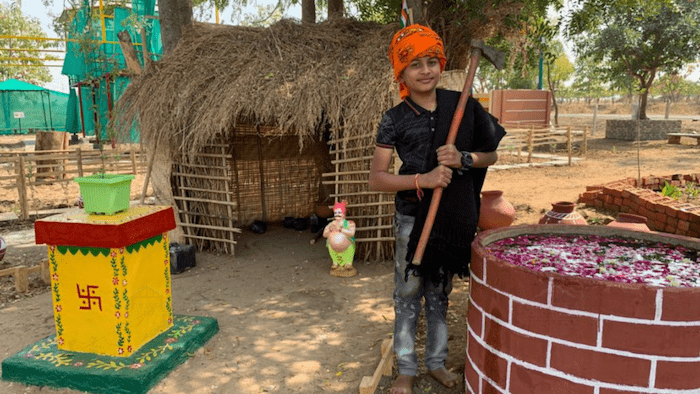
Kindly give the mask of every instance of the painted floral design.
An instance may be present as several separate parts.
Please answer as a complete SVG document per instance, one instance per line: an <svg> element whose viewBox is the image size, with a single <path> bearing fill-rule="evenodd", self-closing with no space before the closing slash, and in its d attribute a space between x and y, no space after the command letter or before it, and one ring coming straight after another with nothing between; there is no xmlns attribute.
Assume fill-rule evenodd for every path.
<svg viewBox="0 0 700 394"><path fill-rule="evenodd" d="M181 341L183 337L194 330L198 325L202 323L202 319L191 316L185 316L177 315L175 319L175 325L161 334L155 339L128 357L114 357L104 356L88 353L64 351L57 348L57 344L62 343L63 338L50 337L42 340L29 347L18 354L19 357L44 362L55 368L60 368L64 367L94 369L109 371L119 371L125 369L138 369L143 368L176 350L173 344ZM134 349L127 345L126 349L122 348L120 354L125 352L131 353Z"/></svg>
<svg viewBox="0 0 700 394"><path fill-rule="evenodd" d="M606 237L591 235L522 235L514 238L506 238L495 242L487 246L489 254L515 265L526 267L535 271L554 272L565 275L572 275L623 283L637 283L655 286L696 287L700 286L700 251L674 245L615 237Z"/></svg>

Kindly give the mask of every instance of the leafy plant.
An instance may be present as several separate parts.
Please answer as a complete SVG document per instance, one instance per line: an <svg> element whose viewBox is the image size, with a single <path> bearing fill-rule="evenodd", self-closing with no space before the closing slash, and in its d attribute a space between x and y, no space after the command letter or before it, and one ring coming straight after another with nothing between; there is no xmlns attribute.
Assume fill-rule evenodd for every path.
<svg viewBox="0 0 700 394"><path fill-rule="evenodd" d="M687 183L685 189L686 199L689 200L693 198L694 198L700 194L700 186L696 183L694 183L690 182L692 183Z"/></svg>
<svg viewBox="0 0 700 394"><path fill-rule="evenodd" d="M669 184L668 182L665 182L665 184L661 191L661 195L670 197L674 199L679 199L682 194L681 190L677 186Z"/></svg>

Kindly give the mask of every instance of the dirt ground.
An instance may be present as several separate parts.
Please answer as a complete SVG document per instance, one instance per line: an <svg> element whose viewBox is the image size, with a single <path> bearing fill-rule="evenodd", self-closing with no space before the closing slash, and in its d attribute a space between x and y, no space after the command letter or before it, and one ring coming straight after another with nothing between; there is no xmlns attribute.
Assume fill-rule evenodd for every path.
<svg viewBox="0 0 700 394"><path fill-rule="evenodd" d="M362 377L372 375L378 363L381 342L393 334L393 264L389 262L358 263L359 276L351 278L335 278L328 275L330 260L322 242L310 245L311 233L270 225L265 235L244 231L239 240L235 257L198 252L196 267L173 277L173 305L175 314L213 316L219 321L220 331L186 362L157 384L150 394L248 394L265 392L278 393L357 393ZM599 120L596 137L589 140L588 154L571 166L547 166L489 171L483 190L504 190L504 196L517 208L515 224L535 223L556 201L575 201L587 186L636 176L700 173L700 147L694 144L670 145L663 141L642 141L638 147L636 142L604 139L604 120ZM46 285L33 277L28 294L15 294L11 280L0 279L0 360L43 338L55 334L50 294ZM0 270L18 264L32 265L46 257L46 246L34 244L32 223L5 223L0 233L8 242L7 254L0 264ZM468 287L464 280L456 279L449 310L450 344L447 367L463 374L465 361L466 306ZM421 369L413 393L463 394L463 385L450 389L441 386ZM29 386L0 380L0 393L78 393L72 390ZM591 218L613 219L615 215L578 206L578 211ZM562 118L559 125L590 123L590 118ZM700 130L700 121L684 120L683 131ZM700 106L673 110L685 115L700 114ZM391 379L386 377L381 380L378 393L387 394ZM568 106L569 113L590 113L590 108ZM423 349L425 329L421 318L418 347ZM133 181L140 195L143 182L143 174ZM17 200L0 195L6 207ZM59 190L60 195L71 205L72 197ZM662 107L648 111L663 114Z"/></svg>

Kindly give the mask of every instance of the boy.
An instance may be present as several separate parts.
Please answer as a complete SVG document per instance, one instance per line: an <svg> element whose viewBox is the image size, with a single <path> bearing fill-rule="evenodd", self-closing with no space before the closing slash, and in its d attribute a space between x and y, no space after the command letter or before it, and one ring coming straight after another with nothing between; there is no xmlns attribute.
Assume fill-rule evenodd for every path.
<svg viewBox="0 0 700 394"><path fill-rule="evenodd" d="M380 122L375 151L369 175L369 185L372 190L396 192L394 231L396 240L395 283L394 299L395 307L394 349L397 355L399 374L390 391L394 394L411 394L418 367L414 346L417 320L421 310L421 298L425 299L425 313L428 327L425 360L430 375L448 388L457 385L462 377L447 370L445 366L448 339L446 312L454 274L467 275L471 244L476 231L481 191L487 167L497 161L496 149L505 132L474 98L469 97L455 145L444 145L460 94L436 88L446 62L442 40L435 32L424 26L413 24L397 32L391 41L389 55L403 102L386 112ZM407 267L413 256L427 213L432 191L436 187L445 188L425 253L416 275L408 274ZM394 148L403 162L397 175L387 172Z"/></svg>

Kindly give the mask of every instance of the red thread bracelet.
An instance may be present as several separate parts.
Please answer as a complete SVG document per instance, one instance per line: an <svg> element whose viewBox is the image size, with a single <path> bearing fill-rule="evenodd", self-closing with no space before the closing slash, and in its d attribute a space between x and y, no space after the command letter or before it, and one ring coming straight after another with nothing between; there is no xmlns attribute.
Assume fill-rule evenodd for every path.
<svg viewBox="0 0 700 394"><path fill-rule="evenodd" d="M416 189L416 193L419 201L421 201L424 194L424 193L421 189L418 182L418 176L421 174L416 173L414 179L414 181Z"/></svg>

